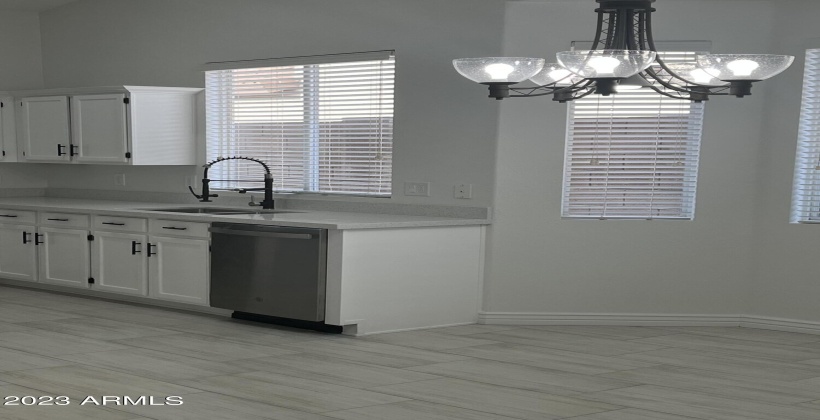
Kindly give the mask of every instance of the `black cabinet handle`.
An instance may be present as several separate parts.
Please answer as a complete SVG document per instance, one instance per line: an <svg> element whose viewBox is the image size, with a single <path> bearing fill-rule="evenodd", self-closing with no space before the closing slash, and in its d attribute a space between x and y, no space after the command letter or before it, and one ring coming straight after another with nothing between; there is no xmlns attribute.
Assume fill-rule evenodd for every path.
<svg viewBox="0 0 820 420"><path fill-rule="evenodd" d="M189 228L184 228L169 226L164 226L163 229L176 230L186 230Z"/></svg>
<svg viewBox="0 0 820 420"><path fill-rule="evenodd" d="M69 146L69 154L70 156L74 156L80 154L77 152L75 152L75 148L78 148L78 146L72 144L70 145Z"/></svg>
<svg viewBox="0 0 820 420"><path fill-rule="evenodd" d="M103 225L121 226L125 226L125 223L106 222L102 222Z"/></svg>
<svg viewBox="0 0 820 420"><path fill-rule="evenodd" d="M137 253L141 253L141 249L139 250L136 249L137 245L142 245L141 243L136 241L132 241L131 246L131 253L132 255L136 255ZM149 253L150 251L150 243L149 245Z"/></svg>
<svg viewBox="0 0 820 420"><path fill-rule="evenodd" d="M0 217L15 218L19 217L16 215L8 215L2 214L4 215L0 215Z"/></svg>
<svg viewBox="0 0 820 420"><path fill-rule="evenodd" d="M156 255L156 252L153 252L151 251L152 247L156 248L156 245L148 243L147 244L147 257L151 257L152 255Z"/></svg>
<svg viewBox="0 0 820 420"><path fill-rule="evenodd" d="M45 235L41 234L35 233L35 245L39 245L43 243L45 243L40 239Z"/></svg>
<svg viewBox="0 0 820 420"><path fill-rule="evenodd" d="M57 144L57 154L58 156L62 156L66 153L62 150L66 147L65 146L61 144Z"/></svg>
<svg viewBox="0 0 820 420"><path fill-rule="evenodd" d="M29 237L26 235L31 235L31 233L23 231L22 234L23 245L24 244L28 244L26 243L30 242Z"/></svg>
<svg viewBox="0 0 820 420"><path fill-rule="evenodd" d="M69 219L59 218L49 218L46 220L53 221L57 221L66 222L70 221Z"/></svg>

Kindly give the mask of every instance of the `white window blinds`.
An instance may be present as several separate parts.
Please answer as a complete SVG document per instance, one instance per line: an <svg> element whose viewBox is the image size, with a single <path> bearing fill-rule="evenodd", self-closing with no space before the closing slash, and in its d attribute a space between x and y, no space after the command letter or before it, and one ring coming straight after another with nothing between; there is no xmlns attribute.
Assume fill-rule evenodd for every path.
<svg viewBox="0 0 820 420"><path fill-rule="evenodd" d="M571 102L568 111L567 135L565 153L562 216L567 218L674 219L692 219L694 215L698 164L704 104L665 97L647 88L625 91L609 97L594 95ZM662 53L667 62L691 60L695 53L675 53Z"/></svg>
<svg viewBox="0 0 820 420"><path fill-rule="evenodd" d="M803 89L798 142L795 166L795 175L793 187L791 223L820 223L820 49L811 49L806 52Z"/></svg>
<svg viewBox="0 0 820 420"><path fill-rule="evenodd" d="M206 71L206 105L207 157L209 161L219 157L242 156L257 158L269 164L274 177L274 188L278 191L311 192L383 196L391 194L394 82L395 62L391 51L382 53L348 54L338 56L312 57L254 62L224 63L224 69ZM262 165L240 160L221 162L210 169L211 187L225 189L258 187L263 177ZM267 67L247 67L262 64Z"/></svg>

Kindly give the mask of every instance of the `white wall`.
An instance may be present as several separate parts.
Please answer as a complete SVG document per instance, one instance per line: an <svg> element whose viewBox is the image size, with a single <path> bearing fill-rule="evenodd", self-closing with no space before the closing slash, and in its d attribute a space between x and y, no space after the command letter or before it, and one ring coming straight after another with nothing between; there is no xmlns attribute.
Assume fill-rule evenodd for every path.
<svg viewBox="0 0 820 420"><path fill-rule="evenodd" d="M32 12L8 11L1 11L0 16L0 71L0 91L39 88L43 85L39 19L36 13ZM44 188L46 184L46 178L43 165L31 165L12 163L0 163L0 188Z"/></svg>
<svg viewBox="0 0 820 420"><path fill-rule="evenodd" d="M760 173L756 225L759 229L759 241L755 252L756 274L752 289L755 313L764 316L820 322L820 306L817 301L820 294L820 259L817 254L820 241L820 225L789 225L790 205L800 109L805 48L820 48L820 28L817 24L820 6L815 0L778 2L776 25L777 51L798 57L791 69L780 77L771 80L767 87L768 99L762 158L760 162Z"/></svg>
<svg viewBox="0 0 820 420"><path fill-rule="evenodd" d="M560 213L566 107L547 98L505 100L501 108L495 194L495 223L490 227L485 302L485 312L688 314L737 314L749 311L748 286L753 273L754 214L762 124L761 119L765 96L759 89L751 98L717 98L707 104L695 221L613 221L561 220ZM767 1L723 1L703 0L677 1L666 0L655 2L658 12L653 16L656 40L712 40L714 52L769 52L772 39L773 5ZM547 56L569 48L571 40L591 40L596 25L593 0L576 1L518 1L508 3L505 30L504 55Z"/></svg>
<svg viewBox="0 0 820 420"><path fill-rule="evenodd" d="M41 14L45 84L49 87L67 87L127 84L142 85L205 86L201 67L205 62L393 49L397 52L397 90L394 153L394 202L406 203L490 206L492 195L497 109L452 69L451 60L463 55L495 55L501 50L504 1L498 0L164 0L83 0ZM185 175L201 172L191 166L167 169L135 168L126 169L128 189L181 192ZM113 169L81 169L65 166L51 166L49 187L113 189ZM403 196L403 182L432 182L431 198ZM455 184L473 183L475 200L457 200L452 196Z"/></svg>

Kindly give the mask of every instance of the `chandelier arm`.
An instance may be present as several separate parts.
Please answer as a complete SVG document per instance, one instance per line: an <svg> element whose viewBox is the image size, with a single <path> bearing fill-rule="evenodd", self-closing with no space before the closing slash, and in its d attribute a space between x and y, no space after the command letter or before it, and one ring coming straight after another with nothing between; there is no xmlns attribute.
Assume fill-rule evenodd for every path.
<svg viewBox="0 0 820 420"><path fill-rule="evenodd" d="M589 49L593 50L597 50L600 43L601 43L601 39L603 28L603 20L604 12L599 9L598 14L596 30L592 47Z"/></svg>
<svg viewBox="0 0 820 420"><path fill-rule="evenodd" d="M665 90L661 89L656 86L650 84L649 88L659 94L670 98L682 100L690 100L687 96L681 95L674 95ZM685 92L681 92L679 93L683 93Z"/></svg>
<svg viewBox="0 0 820 420"><path fill-rule="evenodd" d="M648 75L652 79L663 86L665 88L669 90L686 93L690 93L692 91L683 87L676 86L664 80L656 73L652 69L648 68L642 72L638 74L650 84L650 86L653 86L650 80L645 76Z"/></svg>
<svg viewBox="0 0 820 420"><path fill-rule="evenodd" d="M580 99L590 95L594 93L596 89L592 88L582 94L573 98L573 100Z"/></svg>
<svg viewBox="0 0 820 420"><path fill-rule="evenodd" d="M645 22L646 26L645 30L649 47L651 51L655 51L657 54L656 57L656 61L664 71L674 78L682 81L690 85L707 88L711 88L715 86L697 83L689 80L679 75L668 67L662 58L656 47L654 43L654 39L652 29L651 13L647 14ZM660 80L656 78L656 80Z"/></svg>
<svg viewBox="0 0 820 420"><path fill-rule="evenodd" d="M541 86L529 88L510 88L510 92L514 92L517 94L510 94L509 97L533 97L551 95L558 90L555 85L544 85L546 86Z"/></svg>

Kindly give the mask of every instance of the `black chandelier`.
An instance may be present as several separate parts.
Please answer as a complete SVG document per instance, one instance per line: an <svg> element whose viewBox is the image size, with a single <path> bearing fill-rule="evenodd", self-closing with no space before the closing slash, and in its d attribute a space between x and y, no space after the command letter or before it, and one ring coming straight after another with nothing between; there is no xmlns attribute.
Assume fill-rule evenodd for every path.
<svg viewBox="0 0 820 420"><path fill-rule="evenodd" d="M466 78L489 86L490 97L500 100L509 97L531 97L553 95L553 100L563 103L594 94L608 96L629 85L645 86L664 96L697 102L708 100L712 96L731 96L742 97L751 94L752 83L770 78L786 70L794 60L794 56L758 54L698 54L692 62L666 63L657 52L652 33L652 16L654 0L595 0L599 3L596 34L591 50L557 52L557 63L546 63L545 59L522 57L492 57L455 59L453 63L457 71ZM515 86L527 80L536 83L534 87Z"/></svg>

